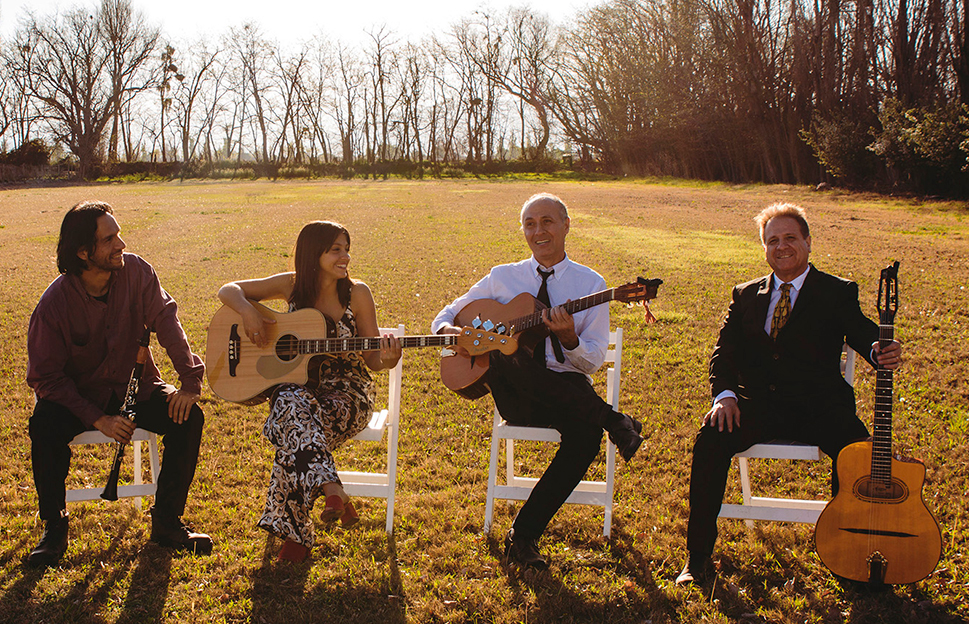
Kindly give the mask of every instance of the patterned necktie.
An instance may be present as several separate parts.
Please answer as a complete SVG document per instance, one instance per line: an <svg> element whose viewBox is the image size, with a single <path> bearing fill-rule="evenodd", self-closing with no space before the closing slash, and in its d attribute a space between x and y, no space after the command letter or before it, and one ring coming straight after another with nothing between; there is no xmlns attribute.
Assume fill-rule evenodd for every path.
<svg viewBox="0 0 969 624"><path fill-rule="evenodd" d="M550 308L551 306L548 292L547 279L554 274L554 269L546 272L539 268L537 270L542 279L542 284L536 298ZM562 352L561 345L556 335L553 332L550 336L555 357L558 362L564 362L564 356ZM545 348L546 343L544 339L539 342L534 351L534 358L545 366Z"/></svg>
<svg viewBox="0 0 969 624"><path fill-rule="evenodd" d="M783 327L789 318L791 306L790 301L790 292L791 284L785 283L781 285L781 295L775 307L772 319L771 330L770 335L772 339L776 339L779 330Z"/></svg>

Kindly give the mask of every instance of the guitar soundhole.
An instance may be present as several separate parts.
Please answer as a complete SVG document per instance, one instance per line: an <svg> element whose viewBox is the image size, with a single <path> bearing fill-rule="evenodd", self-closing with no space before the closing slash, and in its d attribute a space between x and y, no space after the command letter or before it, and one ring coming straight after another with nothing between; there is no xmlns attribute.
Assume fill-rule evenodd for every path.
<svg viewBox="0 0 969 624"><path fill-rule="evenodd" d="M298 337L288 334L279 338L275 346L275 353L280 360L287 362L292 360L300 355L298 346L299 342Z"/></svg>
<svg viewBox="0 0 969 624"><path fill-rule="evenodd" d="M908 487L901 481L892 477L891 482L886 482L872 479L870 475L856 481L854 488L854 493L857 499L867 502L880 503L898 503L904 501L908 496Z"/></svg>

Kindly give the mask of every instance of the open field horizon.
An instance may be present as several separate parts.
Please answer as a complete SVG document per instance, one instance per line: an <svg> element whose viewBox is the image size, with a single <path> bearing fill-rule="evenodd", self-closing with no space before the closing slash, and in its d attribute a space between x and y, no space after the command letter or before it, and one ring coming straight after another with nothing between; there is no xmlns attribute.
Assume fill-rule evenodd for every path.
<svg viewBox="0 0 969 624"><path fill-rule="evenodd" d="M174 182L7 189L0 192L0 272L4 278L0 322L0 570L0 622L651 622L956 622L969 620L969 573L965 561L969 526L969 380L969 211L965 206L782 186L666 185L639 181L330 181ZM496 265L529 255L516 220L523 199L540 190L556 193L570 205L569 256L598 270L613 287L642 276L664 279L652 309L659 322L645 325L642 308L611 305L611 324L625 329L621 408L644 422L647 444L627 466L619 460L612 539L601 537L601 511L568 505L556 517L540 544L552 563L548 574L523 574L503 563L501 541L518 507L498 504L492 533L482 534L492 403L488 397L469 402L443 388L435 349L405 351L395 533L387 538L382 500L360 498L361 526L351 531L318 531L318 545L307 564L277 565L279 543L254 526L262 510L272 451L260 431L267 407L231 405L202 390L206 424L199 466L185 518L217 541L212 557L178 557L148 543L150 520L124 503L71 503L71 542L61 566L42 573L23 568L22 560L40 537L27 431L33 399L25 383L27 320L38 298L57 274L53 253L62 216L77 201L97 198L113 204L129 251L150 261L174 299L195 352L204 355L206 325L219 306L215 293L223 282L290 270L296 233L310 219L342 221L352 236L350 275L371 285L381 325L405 324L407 334L426 334L436 312ZM733 285L769 272L751 217L774 200L804 205L812 227L812 261L818 269L858 281L863 311L874 317L879 270L893 260L901 261L897 336L903 343L905 364L895 376L895 448L926 462L925 501L942 528L943 556L934 574L918 583L875 594L838 584L814 553L812 526L720 520L716 584L690 589L672 583L684 560L687 499L692 438L710 401L706 367ZM752 468L758 489L780 496L823 497L828 490L829 460L817 462L760 462ZM101 487L107 470L109 448L76 451L69 486ZM336 455L340 468L357 470L380 464L377 446L353 442ZM870 427L874 373L863 363L855 377L859 414ZM545 467L550 448L527 448L534 467ZM171 381L168 359L155 344L155 359ZM727 499L740 499L734 468Z"/></svg>

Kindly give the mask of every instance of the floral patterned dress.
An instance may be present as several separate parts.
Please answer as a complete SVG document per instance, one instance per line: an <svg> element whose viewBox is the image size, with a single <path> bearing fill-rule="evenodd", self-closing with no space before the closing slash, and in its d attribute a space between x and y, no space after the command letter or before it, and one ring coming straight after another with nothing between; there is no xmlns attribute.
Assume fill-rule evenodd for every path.
<svg viewBox="0 0 969 624"><path fill-rule="evenodd" d="M262 431L276 449L264 512L257 525L275 535L311 548L314 543L314 526L311 511L316 500L322 493L324 483L340 483L332 452L367 426L373 411L373 382L365 363L358 352L347 354L314 356L309 365L310 379L306 386L294 384L281 384L273 393L270 413ZM352 311L348 308L336 325L336 338L348 338L358 335Z"/></svg>

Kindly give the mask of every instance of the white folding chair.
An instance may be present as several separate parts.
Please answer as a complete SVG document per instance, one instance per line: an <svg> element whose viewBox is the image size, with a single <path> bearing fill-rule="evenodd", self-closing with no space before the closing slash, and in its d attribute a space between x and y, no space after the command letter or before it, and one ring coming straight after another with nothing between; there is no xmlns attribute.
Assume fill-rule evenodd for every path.
<svg viewBox="0 0 969 624"><path fill-rule="evenodd" d="M827 500L761 497L752 495L749 474L748 459L820 460L822 456L820 449L816 446L781 440L775 440L765 443L757 444L734 456L738 459L743 504L722 504L719 517L744 519L748 527L752 527L754 520L815 523L821 512L827 504ZM842 373L849 384L853 385L856 359L857 353L845 344L842 361Z"/></svg>
<svg viewBox="0 0 969 624"><path fill-rule="evenodd" d="M375 411L367 428L352 439L356 440L381 442L385 433L387 437L387 468L385 473L371 472L337 471L347 495L380 498L386 499L387 516L386 523L386 532L391 535L393 531L394 506L396 482L397 456L403 357L389 374L387 408ZM391 333L399 337L403 336L405 331L403 323L395 328L380 328L380 334Z"/></svg>
<svg viewBox="0 0 969 624"><path fill-rule="evenodd" d="M484 530L489 533L492 523L495 499L514 500L522 501L527 499L538 479L515 475L515 440L561 442L559 431L550 428L508 425L501 417L496 406L494 414ZM604 508L603 536L609 537L611 528L616 456L616 448L607 438L606 443L606 481L581 481L565 503L599 506ZM610 335L610 347L607 352L605 362L611 364L607 371L607 402L618 411L622 355L622 328L616 328ZM497 483L499 449L502 439L506 443L506 475L504 484Z"/></svg>
<svg viewBox="0 0 969 624"><path fill-rule="evenodd" d="M126 456L133 455L134 475L132 484L118 486L118 498L133 498L132 503L137 510L141 510L141 496L155 496L160 465L157 438L157 434L137 427L131 439L131 449L126 449ZM82 432L69 443L73 446L85 444L114 444L115 440L96 430ZM104 486L96 488L70 489L66 491L66 502L99 500ZM142 442L148 442L151 482L143 483ZM104 467L105 479L111 467L107 462Z"/></svg>

